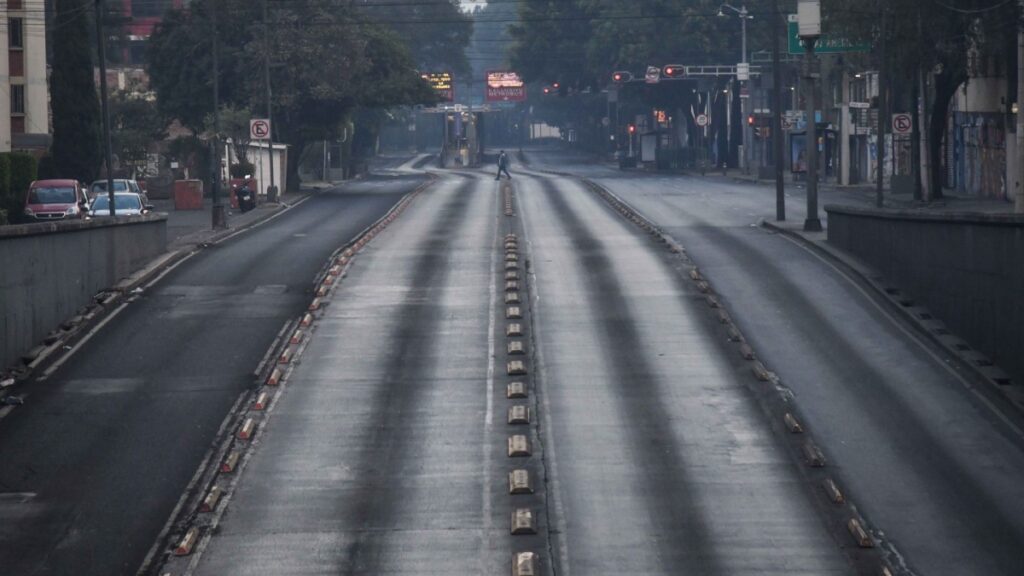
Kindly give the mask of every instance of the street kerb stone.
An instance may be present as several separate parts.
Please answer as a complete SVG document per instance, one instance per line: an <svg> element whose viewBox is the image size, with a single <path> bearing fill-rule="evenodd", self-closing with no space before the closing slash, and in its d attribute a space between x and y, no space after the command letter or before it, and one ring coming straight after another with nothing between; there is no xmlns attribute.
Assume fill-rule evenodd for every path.
<svg viewBox="0 0 1024 576"><path fill-rule="evenodd" d="M513 495L532 494L534 491L531 483L529 471L525 469L517 469L509 472L509 493Z"/></svg>
<svg viewBox="0 0 1024 576"><path fill-rule="evenodd" d="M237 451L231 451L222 462L220 468L220 473L232 473L235 469L241 457L241 453Z"/></svg>
<svg viewBox="0 0 1024 576"><path fill-rule="evenodd" d="M507 421L509 425L527 425L530 421L530 411L528 407L524 405L514 405L509 408Z"/></svg>
<svg viewBox="0 0 1024 576"><path fill-rule="evenodd" d="M537 530L535 517L531 509L527 508L517 508L512 512L511 521L511 526L510 531L512 535L529 535L536 534Z"/></svg>
<svg viewBox="0 0 1024 576"><path fill-rule="evenodd" d="M851 535L857 543L860 548L874 548L874 542L872 537L871 537L856 518L851 518L847 523L847 528Z"/></svg>
<svg viewBox="0 0 1024 576"><path fill-rule="evenodd" d="M518 291L520 286L518 280L513 280L509 281L506 281L505 287L505 291L508 292Z"/></svg>
<svg viewBox="0 0 1024 576"><path fill-rule="evenodd" d="M507 374L511 376L522 375L526 375L526 368L524 362L520 360L512 360L507 363Z"/></svg>
<svg viewBox="0 0 1024 576"><path fill-rule="evenodd" d="M509 342L508 341L507 352L510 355L525 355L525 350L523 342L520 340L514 340Z"/></svg>
<svg viewBox="0 0 1024 576"><path fill-rule="evenodd" d="M505 278L507 280L518 280L519 276L518 271L512 270L506 271Z"/></svg>
<svg viewBox="0 0 1024 576"><path fill-rule="evenodd" d="M217 504L219 501L223 491L220 486L214 485L204 498L200 506L200 512L206 513L211 512L215 509Z"/></svg>
<svg viewBox="0 0 1024 576"><path fill-rule="evenodd" d="M189 528L180 540L174 551L174 555L179 556L190 555L199 537L199 528L194 526Z"/></svg>
<svg viewBox="0 0 1024 576"><path fill-rule="evenodd" d="M531 454L531 450L529 441L526 435L513 435L508 438L508 453L509 457L529 457Z"/></svg>
<svg viewBox="0 0 1024 576"><path fill-rule="evenodd" d="M270 397L267 392L260 392L252 406L253 410L260 411L264 410L268 406Z"/></svg>
<svg viewBox="0 0 1024 576"><path fill-rule="evenodd" d="M522 325L519 323L512 323L507 326L506 331L506 337L521 337L523 334Z"/></svg>
<svg viewBox="0 0 1024 576"><path fill-rule="evenodd" d="M518 552L513 554L512 569L512 576L537 576L537 555L532 552Z"/></svg>
<svg viewBox="0 0 1024 576"><path fill-rule="evenodd" d="M805 459L809 466L814 467L824 467L826 463L825 458L821 451L812 441L808 440L803 446L803 451Z"/></svg>
<svg viewBox="0 0 1024 576"><path fill-rule="evenodd" d="M787 428L791 433L798 434L803 432L803 429L797 418L790 413L786 413L784 416L784 422Z"/></svg>
<svg viewBox="0 0 1024 576"><path fill-rule="evenodd" d="M519 306L508 306L506 310L506 319L522 319L523 316L522 311Z"/></svg>
<svg viewBox="0 0 1024 576"><path fill-rule="evenodd" d="M520 296L518 292L510 292L505 295L505 304L520 304Z"/></svg>
<svg viewBox="0 0 1024 576"><path fill-rule="evenodd" d="M836 504L844 504L845 498L842 492L838 487L834 480L830 478L826 478L823 483L823 487L831 501Z"/></svg>
<svg viewBox="0 0 1024 576"><path fill-rule="evenodd" d="M507 398L512 399L522 399L528 397L527 389L524 383L520 381L516 381L508 384L507 387Z"/></svg>
<svg viewBox="0 0 1024 576"><path fill-rule="evenodd" d="M238 439L246 440L250 439L254 433L256 428L256 421L251 417L246 419L237 434Z"/></svg>

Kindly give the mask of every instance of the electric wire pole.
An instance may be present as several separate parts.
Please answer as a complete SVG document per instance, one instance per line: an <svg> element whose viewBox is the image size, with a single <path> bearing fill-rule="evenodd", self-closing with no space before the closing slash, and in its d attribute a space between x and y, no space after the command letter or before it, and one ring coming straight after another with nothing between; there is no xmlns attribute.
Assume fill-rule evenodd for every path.
<svg viewBox="0 0 1024 576"><path fill-rule="evenodd" d="M211 190L212 202L212 228L217 229L227 228L225 208L221 202L220 196L221 160L219 98L219 52L217 6L217 0L212 0L211 5L211 15L212 31L211 36L212 44L214 127L213 143L214 149L212 160L213 165Z"/></svg>
<svg viewBox="0 0 1024 576"><path fill-rule="evenodd" d="M772 56L773 74L773 88L772 123L771 127L776 186L776 221L785 221L785 190L783 158L784 160L782 124L782 80L780 50L780 36L782 32L782 17L778 8L778 0L773 0L772 10L773 50Z"/></svg>
<svg viewBox="0 0 1024 576"><path fill-rule="evenodd" d="M1017 183L1015 189L1015 198L1014 213L1024 213L1024 0L1018 0L1018 9L1017 20L1018 32L1017 92L1016 135L1015 133L1017 164Z"/></svg>
<svg viewBox="0 0 1024 576"><path fill-rule="evenodd" d="M884 180L885 139L886 127L888 123L887 102L886 91L888 87L886 53L887 17L888 7L883 7L882 13L879 58L878 93L878 113L876 154L877 160L876 207L882 208L884 204L883 190Z"/></svg>
<svg viewBox="0 0 1024 576"><path fill-rule="evenodd" d="M272 94L271 89L270 62L270 45L269 34L270 30L267 5L267 0L262 0L262 13L264 29L264 56L263 61L264 69L266 113L269 128L268 135L269 174L270 180L266 193L268 202L275 202L278 198L278 190L275 184L275 176L273 142Z"/></svg>
<svg viewBox="0 0 1024 576"><path fill-rule="evenodd" d="M100 75L101 107L102 117L104 159L106 171L109 212L110 216L115 216L115 193L113 185L112 162L112 151L108 97L108 91L105 46L105 36L103 20L105 13L104 0L95 0L95 12L97 43L97 52Z"/></svg>

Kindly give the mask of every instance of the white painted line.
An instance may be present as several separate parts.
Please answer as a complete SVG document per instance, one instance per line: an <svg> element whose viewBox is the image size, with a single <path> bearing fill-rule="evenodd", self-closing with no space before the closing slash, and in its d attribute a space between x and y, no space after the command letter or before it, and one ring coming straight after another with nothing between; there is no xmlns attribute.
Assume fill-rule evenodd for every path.
<svg viewBox="0 0 1024 576"><path fill-rule="evenodd" d="M494 401L496 341L495 335L498 291L497 248L500 233L499 226L495 225L490 257L487 343L488 347L487 358L487 375L485 385L486 402L482 448L484 477L481 489L483 516L483 524L481 528L479 561L481 574L486 574L488 570L485 559L495 547L492 514L493 505L491 491L493 480L491 471L492 463L492 449Z"/></svg>
<svg viewBox="0 0 1024 576"><path fill-rule="evenodd" d="M90 330L69 350L52 364L46 368L36 381L44 381L48 378L57 370L108 323L120 313L129 304L126 302L120 305Z"/></svg>

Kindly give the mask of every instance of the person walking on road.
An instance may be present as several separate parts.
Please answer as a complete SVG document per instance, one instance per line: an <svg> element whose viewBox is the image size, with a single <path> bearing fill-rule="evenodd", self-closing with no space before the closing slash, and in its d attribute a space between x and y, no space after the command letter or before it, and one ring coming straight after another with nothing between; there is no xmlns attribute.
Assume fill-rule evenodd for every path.
<svg viewBox="0 0 1024 576"><path fill-rule="evenodd" d="M498 170L495 180L500 180L502 173L503 173L510 179L512 178L508 170L508 164L509 162L508 157L504 150L501 150L497 160Z"/></svg>

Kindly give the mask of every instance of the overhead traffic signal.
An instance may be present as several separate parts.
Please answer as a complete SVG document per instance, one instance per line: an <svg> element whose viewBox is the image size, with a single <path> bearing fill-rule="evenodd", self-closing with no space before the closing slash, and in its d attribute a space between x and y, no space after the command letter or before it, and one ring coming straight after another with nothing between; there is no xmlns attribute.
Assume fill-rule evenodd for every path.
<svg viewBox="0 0 1024 576"><path fill-rule="evenodd" d="M630 124L627 126L627 130L630 135L635 134L636 130L636 126L634 124Z"/></svg>
<svg viewBox="0 0 1024 576"><path fill-rule="evenodd" d="M615 71L612 76L613 82L618 83L624 83L628 82L632 80L632 74L627 71Z"/></svg>
<svg viewBox="0 0 1024 576"><path fill-rule="evenodd" d="M666 78L681 78L685 77L686 73L684 65L675 65L673 64L664 66L662 70L663 74Z"/></svg>
<svg viewBox="0 0 1024 576"><path fill-rule="evenodd" d="M750 114L747 118L747 122L748 126L754 126L756 121L755 116Z"/></svg>

